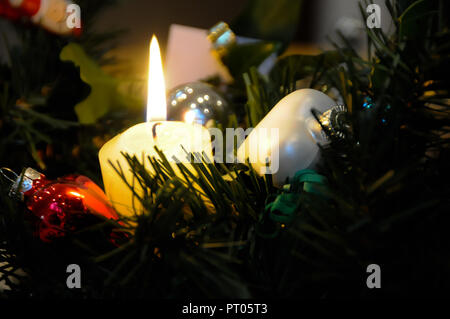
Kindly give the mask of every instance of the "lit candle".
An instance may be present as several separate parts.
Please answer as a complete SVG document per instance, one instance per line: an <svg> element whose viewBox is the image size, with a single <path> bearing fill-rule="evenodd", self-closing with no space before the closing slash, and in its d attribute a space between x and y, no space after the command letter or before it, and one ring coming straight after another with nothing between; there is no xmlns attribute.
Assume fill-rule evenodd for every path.
<svg viewBox="0 0 450 319"><path fill-rule="evenodd" d="M166 121L166 102L164 78L159 46L157 39L153 36L150 46L147 110L147 122L138 124L126 130L109 141L100 149L99 158L106 194L113 205L122 216L132 216L135 208L138 214L142 207L129 188L107 160L110 160L116 167L119 162L129 184L138 187L137 181L133 184L133 175L126 160L121 153L122 152L137 156L139 160L158 155L155 151L154 146L158 147L171 162L174 168L177 168L173 157L184 163L188 163L185 150L189 152L204 152L212 159L212 149L210 135L207 129L199 124L174 121ZM136 188L137 193L141 191Z"/></svg>

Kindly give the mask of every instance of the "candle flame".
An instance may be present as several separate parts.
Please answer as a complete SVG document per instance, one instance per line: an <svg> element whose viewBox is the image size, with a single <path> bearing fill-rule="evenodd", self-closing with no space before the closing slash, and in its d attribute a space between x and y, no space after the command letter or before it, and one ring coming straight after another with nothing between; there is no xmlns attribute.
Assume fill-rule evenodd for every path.
<svg viewBox="0 0 450 319"><path fill-rule="evenodd" d="M160 51L159 45L156 36L153 35L150 46L148 85L147 106L147 122L151 121L166 120L167 115L166 104L166 99L165 84Z"/></svg>
<svg viewBox="0 0 450 319"><path fill-rule="evenodd" d="M189 124L195 123L194 122L196 118L196 116L195 111L191 110L187 111L184 115L184 121Z"/></svg>

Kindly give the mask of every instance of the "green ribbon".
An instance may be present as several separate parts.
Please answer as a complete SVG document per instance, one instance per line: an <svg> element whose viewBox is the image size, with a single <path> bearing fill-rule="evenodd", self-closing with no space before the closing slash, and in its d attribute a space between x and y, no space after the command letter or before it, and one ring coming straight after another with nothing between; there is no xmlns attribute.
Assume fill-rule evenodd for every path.
<svg viewBox="0 0 450 319"><path fill-rule="evenodd" d="M299 208L301 203L301 195L303 192L312 193L326 198L326 185L327 181L325 177L316 173L315 170L305 169L299 171L289 180L289 184L284 185L280 193L272 196L267 199L265 209L265 214L261 215L260 224L264 223L264 219L267 217L272 221L284 224L290 223L295 217L295 215ZM274 237L278 234L279 228L277 228L275 232L271 234L265 233L265 237Z"/></svg>

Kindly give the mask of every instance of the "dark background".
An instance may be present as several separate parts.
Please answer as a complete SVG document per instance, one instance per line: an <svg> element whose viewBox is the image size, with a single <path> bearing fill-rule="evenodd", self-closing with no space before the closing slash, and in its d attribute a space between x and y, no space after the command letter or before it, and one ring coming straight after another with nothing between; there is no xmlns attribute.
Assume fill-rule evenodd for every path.
<svg viewBox="0 0 450 319"><path fill-rule="evenodd" d="M248 0L228 0L224 1L198 0L168 0L160 1L138 0L120 1L116 6L110 8L100 15L96 26L99 30L124 29L129 30L120 40L119 45L113 54L123 60L131 59L135 61L146 61L148 53L148 45L150 38L153 33L157 35L164 55L170 25L174 23L200 28L208 29L220 21L230 22L242 11ZM358 39L364 39L365 35L364 29L360 26L361 20L358 6L359 0L303 0L300 16L300 22L297 29L294 43L289 50L290 54L300 50L308 50L312 47L323 48L329 47L328 36L333 37L336 29L340 29ZM373 2L380 4L382 10L381 21L383 29L389 29L387 14L383 0L378 0ZM136 72L142 72L143 68L138 63L131 67Z"/></svg>
<svg viewBox="0 0 450 319"><path fill-rule="evenodd" d="M146 79L146 69L141 66L148 60L148 46L152 34L156 34L160 43L163 56L164 57L170 24L180 24L199 28L208 29L220 21L231 22L244 8L248 0L238 0L215 1L207 0L166 0L162 1L136 0L120 0L117 4L110 7L99 15L94 26L95 31L122 30L126 32L118 39L115 49L109 51L108 56L116 58L118 62L113 70L124 70L128 75L132 74L135 79ZM358 6L359 0L303 0L300 14L300 18L294 41L285 53L316 53L320 49L330 48L328 37L335 38L337 28L349 37L354 39L355 44L363 47L365 34ZM10 26L10 22L0 17L0 29L7 37L10 45L17 45L17 40ZM373 2L380 4L382 10L381 15L382 28L386 31L390 28L388 15L383 0L378 0ZM0 47L0 61L5 59L3 43Z"/></svg>

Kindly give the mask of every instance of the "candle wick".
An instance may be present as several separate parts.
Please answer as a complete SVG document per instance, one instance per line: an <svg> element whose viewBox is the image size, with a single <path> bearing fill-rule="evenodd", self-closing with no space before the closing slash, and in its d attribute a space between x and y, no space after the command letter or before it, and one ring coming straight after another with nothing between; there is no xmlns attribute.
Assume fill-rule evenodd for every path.
<svg viewBox="0 0 450 319"><path fill-rule="evenodd" d="M163 124L160 122L156 122L158 123L153 124L152 129L152 133L153 139L156 139L157 137L156 128L157 126Z"/></svg>

